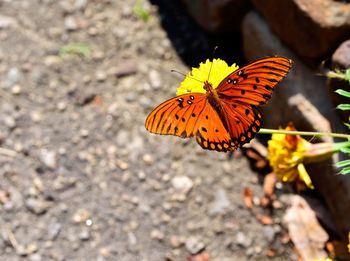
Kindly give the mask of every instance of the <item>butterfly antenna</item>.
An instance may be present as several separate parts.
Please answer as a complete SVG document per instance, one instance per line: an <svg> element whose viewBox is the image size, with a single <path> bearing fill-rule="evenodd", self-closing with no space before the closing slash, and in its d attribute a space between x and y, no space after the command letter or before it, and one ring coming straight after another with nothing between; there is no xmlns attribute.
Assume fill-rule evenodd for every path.
<svg viewBox="0 0 350 261"><path fill-rule="evenodd" d="M204 83L202 81L192 77L193 76L187 75L185 74L176 70L173 70L172 68L171 72L177 73L185 77L187 77L197 81L201 83Z"/></svg>
<svg viewBox="0 0 350 261"><path fill-rule="evenodd" d="M212 66L214 61L214 57L215 53L218 48L218 46L215 46L212 53L212 58L213 62L212 62L209 70L208 77L207 81L209 82L210 74L211 74Z"/></svg>

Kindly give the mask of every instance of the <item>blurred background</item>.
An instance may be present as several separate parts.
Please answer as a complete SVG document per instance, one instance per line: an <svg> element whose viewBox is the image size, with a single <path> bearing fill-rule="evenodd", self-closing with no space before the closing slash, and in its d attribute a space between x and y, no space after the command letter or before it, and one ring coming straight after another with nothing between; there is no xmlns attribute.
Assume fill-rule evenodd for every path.
<svg viewBox="0 0 350 261"><path fill-rule="evenodd" d="M350 181L348 176L337 175L333 161L307 166L316 189L302 194L309 211L302 227L297 230L308 243L304 249L298 247L290 229L293 224L286 217L287 209L297 201L294 189L276 182L276 196L267 207L263 200L267 192L266 174L271 172L266 159L266 135L239 151L227 154L201 150L195 141L150 134L144 128L145 118L156 105L174 96L183 76L169 72L174 69L184 73L212 56L214 47L219 46L214 56L242 66L251 61L268 56L281 55L294 60L293 69L275 91L274 96L264 110L264 127L274 128L285 127L291 120L299 131L346 132L343 121L348 122L348 114L339 112L334 108L343 101L333 91L339 88L349 89L349 85L339 79L328 79L324 76L332 68L346 69L350 67L350 1L322 0L251 0L173 0L60 0L0 0L0 260L99 260L144 261L177 260L200 261L257 260L305 260L305 256L322 258L337 256L338 260L349 260L346 249L350 227Z"/></svg>

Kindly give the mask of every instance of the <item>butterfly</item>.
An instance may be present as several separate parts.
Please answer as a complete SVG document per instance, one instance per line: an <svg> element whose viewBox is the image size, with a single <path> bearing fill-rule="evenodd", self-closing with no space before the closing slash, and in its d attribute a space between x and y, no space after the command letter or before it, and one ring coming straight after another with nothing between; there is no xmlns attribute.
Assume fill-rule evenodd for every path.
<svg viewBox="0 0 350 261"><path fill-rule="evenodd" d="M225 152L239 148L244 144L249 142L259 130L262 125L262 115L258 107L267 103L277 85L287 74L291 68L292 64L292 60L284 57L277 56L275 57L264 58L251 63L246 66L231 73L222 80L215 89L209 81L203 81L203 87L206 93L193 92L177 96L162 103L153 110L148 116L145 123L146 129L152 133L166 135L175 135L183 138L196 137L196 140L203 149L221 151Z"/></svg>

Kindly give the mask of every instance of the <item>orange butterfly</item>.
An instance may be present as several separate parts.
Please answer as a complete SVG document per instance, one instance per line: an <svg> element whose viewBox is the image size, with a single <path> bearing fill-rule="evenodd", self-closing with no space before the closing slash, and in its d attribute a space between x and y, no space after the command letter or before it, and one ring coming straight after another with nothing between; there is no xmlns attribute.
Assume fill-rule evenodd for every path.
<svg viewBox="0 0 350 261"><path fill-rule="evenodd" d="M217 88L213 88L212 84L206 80L203 84L206 93L202 93L196 92L180 95L164 102L154 109L148 116L145 123L146 129L153 133L165 135L175 135L184 138L196 136L196 139L203 149L223 151L233 150L240 147L251 140L259 130L262 124L262 116L257 106L265 104L270 98L275 87L286 75L289 71L292 65L292 60L282 57L271 57L258 60L244 67L233 72L220 82Z"/></svg>

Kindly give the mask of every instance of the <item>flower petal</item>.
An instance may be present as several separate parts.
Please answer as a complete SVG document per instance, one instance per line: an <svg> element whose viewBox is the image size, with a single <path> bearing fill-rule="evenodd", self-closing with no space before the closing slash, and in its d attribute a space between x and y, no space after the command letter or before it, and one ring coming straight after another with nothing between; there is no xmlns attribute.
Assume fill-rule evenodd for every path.
<svg viewBox="0 0 350 261"><path fill-rule="evenodd" d="M239 68L235 63L230 66L228 66L226 62L220 59L214 59L212 63L208 58L205 63L200 63L199 68L192 68L191 72L187 74L187 75L183 82L181 82L180 86L177 90L176 95L181 95L183 94L197 92L202 93L206 93L203 87L205 81L209 81L215 89L225 77L233 72Z"/></svg>

